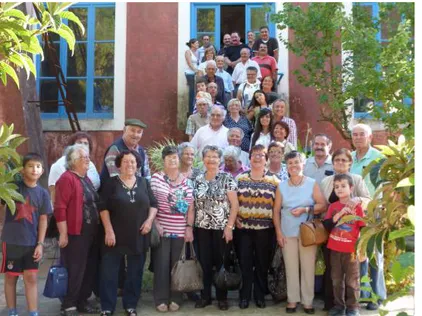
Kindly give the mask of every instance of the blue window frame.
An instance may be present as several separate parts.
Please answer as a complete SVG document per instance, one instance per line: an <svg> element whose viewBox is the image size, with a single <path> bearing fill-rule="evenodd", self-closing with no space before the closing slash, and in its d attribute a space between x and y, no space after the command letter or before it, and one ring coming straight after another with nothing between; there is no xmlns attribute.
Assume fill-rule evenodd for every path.
<svg viewBox="0 0 422 316"><path fill-rule="evenodd" d="M382 102L378 101L371 100L366 98L355 98L355 107L354 118L372 118L372 116L366 112L363 111L370 102L374 102L374 106L382 106ZM366 8L372 16L373 19L379 19L379 2L354 2L353 5L356 6L362 6ZM389 43L389 32L385 29L383 25L381 25L376 35L377 41L381 43L381 45ZM408 105L412 104L412 98L405 98L403 101L404 104ZM376 68L379 69L379 64Z"/></svg>
<svg viewBox="0 0 422 316"><path fill-rule="evenodd" d="M221 44L221 6L228 6L232 5L239 6L244 5L245 13L245 33L239 35L247 40L247 32L251 30L256 33L259 33L259 27L267 25L269 28L271 38L276 36L276 28L274 23L271 23L270 18L271 13L275 13L275 3L242 3L191 3L191 19L190 28L191 38L200 38L204 35L210 35L210 40L219 51ZM270 12L266 11L266 7L270 7Z"/></svg>
<svg viewBox="0 0 422 316"><path fill-rule="evenodd" d="M78 27L71 21L69 25L75 33L76 41L74 55L69 51L66 41L52 34L53 42L68 86L69 96L76 109L79 119L113 119L114 88L115 14L115 3L78 3L68 8L79 17L85 28L85 34L82 35ZM41 113L43 119L55 119L67 117L65 109L55 81L52 63L48 63L48 52L44 50L44 62L37 56L37 91L41 101L57 100L60 102L47 102L41 103Z"/></svg>

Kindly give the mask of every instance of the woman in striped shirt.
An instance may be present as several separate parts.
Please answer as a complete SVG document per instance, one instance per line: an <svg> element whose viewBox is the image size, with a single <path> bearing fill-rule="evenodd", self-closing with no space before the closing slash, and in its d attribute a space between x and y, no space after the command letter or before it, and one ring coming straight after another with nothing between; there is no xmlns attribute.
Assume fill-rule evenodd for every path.
<svg viewBox="0 0 422 316"><path fill-rule="evenodd" d="M162 152L162 158L164 162L164 170L153 175L151 181L151 188L157 200L158 208L155 224L161 237L159 246L152 250L153 272L154 270L153 292L156 309L161 312L173 311L177 311L182 300L181 293L170 292L170 272L180 255L184 242L189 242L193 241L193 234L192 230L194 218L193 199L193 190L191 180L185 178L179 170L179 158L176 146L166 146Z"/></svg>

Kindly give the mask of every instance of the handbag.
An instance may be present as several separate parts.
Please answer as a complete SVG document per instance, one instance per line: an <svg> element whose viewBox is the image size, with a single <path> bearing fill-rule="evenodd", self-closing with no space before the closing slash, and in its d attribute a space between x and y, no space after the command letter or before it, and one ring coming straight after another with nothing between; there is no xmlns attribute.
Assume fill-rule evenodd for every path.
<svg viewBox="0 0 422 316"><path fill-rule="evenodd" d="M277 247L269 270L268 277L268 288L272 296L274 301L278 302L283 301L287 299L287 286L286 273L284 261L281 249Z"/></svg>
<svg viewBox="0 0 422 316"><path fill-rule="evenodd" d="M160 244L161 237L160 236L158 230L153 222L151 230L150 244L150 247L153 249L157 248Z"/></svg>
<svg viewBox="0 0 422 316"><path fill-rule="evenodd" d="M44 289L43 294L45 297L52 298L61 298L66 296L68 287L68 273L66 268L60 263L54 263L49 269ZM58 250L56 250L56 254L58 253ZM55 254L55 259L57 257Z"/></svg>
<svg viewBox="0 0 422 316"><path fill-rule="evenodd" d="M196 256L192 243L190 243L190 259L186 259L186 243L184 243L179 259L172 268L171 273L171 290L178 292L191 292L204 289L203 280L203 271L201 266Z"/></svg>
<svg viewBox="0 0 422 316"><path fill-rule="evenodd" d="M214 278L214 283L217 288L223 290L239 290L242 286L242 275L239 262L237 257L232 242L231 245L228 256L226 256L228 248L228 244L226 244L225 252L223 256L223 263L219 271L215 273ZM226 265L227 258L230 260L229 265Z"/></svg>
<svg viewBox="0 0 422 316"><path fill-rule="evenodd" d="M314 212L312 206L308 216L306 222L300 224L300 235L302 246L306 247L315 245L319 245L325 243L328 239L328 233L325 228L321 219L314 218Z"/></svg>

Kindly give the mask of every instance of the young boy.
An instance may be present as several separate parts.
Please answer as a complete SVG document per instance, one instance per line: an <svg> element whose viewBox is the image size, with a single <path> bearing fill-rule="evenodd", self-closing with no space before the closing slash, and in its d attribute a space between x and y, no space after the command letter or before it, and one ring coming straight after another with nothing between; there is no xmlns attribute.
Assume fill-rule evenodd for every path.
<svg viewBox="0 0 422 316"><path fill-rule="evenodd" d="M331 276L333 284L334 306L328 313L329 316L339 316L343 315L350 316L355 316L359 315L359 297L360 293L359 266L359 262L356 257L355 249L356 243L359 237L360 229L365 223L357 220L353 220L344 223L338 226L334 226L331 231L328 239L327 248L331 250L330 258L331 268ZM356 205L351 201L351 194L353 190L353 180L348 174L339 174L334 176L334 191L339 200L329 206L325 220L332 220L334 225L344 216L349 215L364 216L360 204ZM349 205L354 205L350 208ZM345 299L346 295L347 301Z"/></svg>
<svg viewBox="0 0 422 316"><path fill-rule="evenodd" d="M41 156L35 153L30 153L23 157L22 181L17 182L18 191L25 199L24 203L17 202L14 216L8 208L6 208L6 214L2 237L3 258L0 272L5 273L4 288L7 306L9 310L8 315L13 316L19 315L16 308L16 285L19 275L23 275L27 304L30 316L38 316L38 296L37 279L38 265L43 255L44 240L47 227L47 217L52 211L49 195L47 190L36 184L44 171Z"/></svg>

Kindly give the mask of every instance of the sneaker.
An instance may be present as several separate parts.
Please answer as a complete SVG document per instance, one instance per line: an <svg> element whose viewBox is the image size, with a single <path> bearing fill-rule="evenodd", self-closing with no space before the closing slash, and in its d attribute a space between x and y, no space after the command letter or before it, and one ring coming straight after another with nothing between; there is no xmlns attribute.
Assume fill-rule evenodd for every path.
<svg viewBox="0 0 422 316"><path fill-rule="evenodd" d="M163 303L161 304L157 306L156 305L156 310L159 312L168 312L168 306L165 304Z"/></svg>
<svg viewBox="0 0 422 316"><path fill-rule="evenodd" d="M171 302L168 307L169 310L173 312L178 311L180 307L177 303L173 302Z"/></svg>
<svg viewBox="0 0 422 316"><path fill-rule="evenodd" d="M358 309L354 309L350 310L348 309L346 312L346 316L360 316L359 310Z"/></svg>
<svg viewBox="0 0 422 316"><path fill-rule="evenodd" d="M378 306L379 308L378 304L371 302L370 301L367 305L366 309L369 310L373 311L378 310Z"/></svg>
<svg viewBox="0 0 422 316"><path fill-rule="evenodd" d="M335 306L328 311L328 316L343 316L347 315L345 313L345 309L341 307L337 306Z"/></svg>

